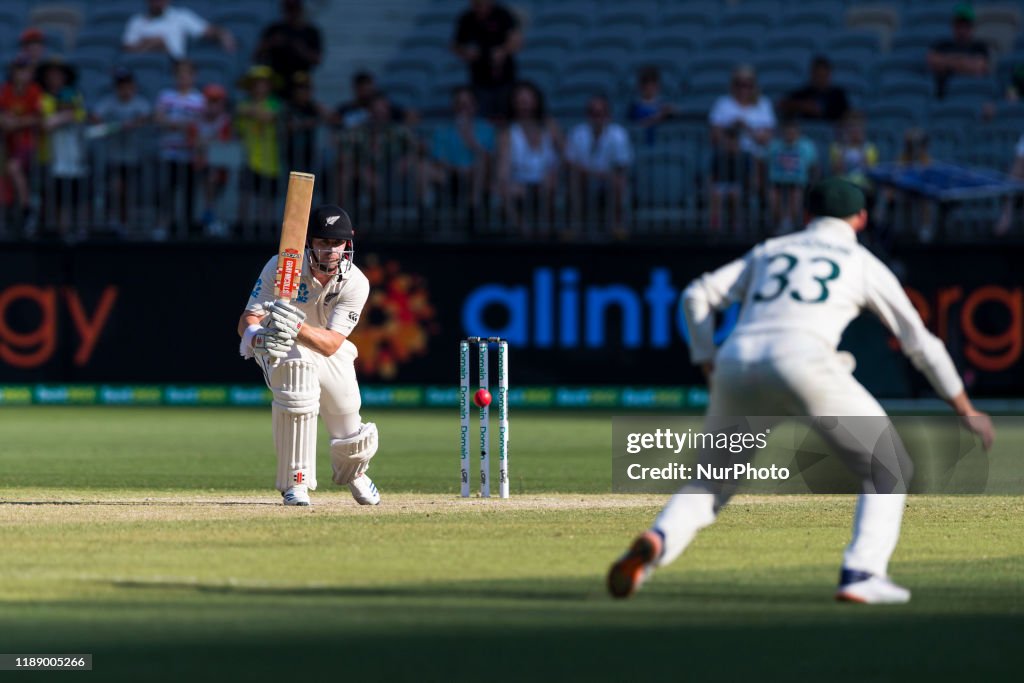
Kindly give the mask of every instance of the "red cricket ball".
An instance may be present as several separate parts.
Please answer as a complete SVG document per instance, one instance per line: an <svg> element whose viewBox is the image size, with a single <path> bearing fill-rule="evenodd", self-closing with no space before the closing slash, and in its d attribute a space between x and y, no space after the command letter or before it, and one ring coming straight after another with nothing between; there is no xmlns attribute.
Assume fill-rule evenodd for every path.
<svg viewBox="0 0 1024 683"><path fill-rule="evenodd" d="M476 406L483 407L490 405L492 398L491 393L485 389L479 389L474 395L473 399Z"/></svg>

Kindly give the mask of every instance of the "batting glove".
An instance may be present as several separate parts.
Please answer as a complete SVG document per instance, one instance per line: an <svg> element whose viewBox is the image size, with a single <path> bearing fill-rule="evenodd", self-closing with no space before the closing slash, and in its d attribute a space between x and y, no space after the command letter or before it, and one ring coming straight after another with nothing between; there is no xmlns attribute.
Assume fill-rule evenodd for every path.
<svg viewBox="0 0 1024 683"><path fill-rule="evenodd" d="M264 311L270 315L269 327L279 331L293 339L297 336L307 315L302 310L288 302L275 301L264 306Z"/></svg>

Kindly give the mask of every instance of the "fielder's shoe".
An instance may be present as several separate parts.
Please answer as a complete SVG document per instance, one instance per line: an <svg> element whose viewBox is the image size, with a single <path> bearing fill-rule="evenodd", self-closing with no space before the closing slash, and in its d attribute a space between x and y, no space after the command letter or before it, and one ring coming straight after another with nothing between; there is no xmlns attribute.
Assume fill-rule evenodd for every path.
<svg viewBox="0 0 1024 683"><path fill-rule="evenodd" d="M295 485L282 493L283 500L283 504L287 506L308 506L311 504L307 485Z"/></svg>
<svg viewBox="0 0 1024 683"><path fill-rule="evenodd" d="M381 502L381 497L376 486L368 476L364 473L348 484L348 486L355 500L362 505L377 505Z"/></svg>
<svg viewBox="0 0 1024 683"><path fill-rule="evenodd" d="M846 569L842 569L840 577L840 583L835 596L836 601L869 604L904 604L910 602L911 592L907 589L897 585L885 577L874 575L868 572Z"/></svg>
<svg viewBox="0 0 1024 683"><path fill-rule="evenodd" d="M658 532L649 530L639 536L624 555L611 566L607 578L607 584L610 594L616 598L626 598L634 594L654 570L654 561L661 555L664 543L662 535Z"/></svg>

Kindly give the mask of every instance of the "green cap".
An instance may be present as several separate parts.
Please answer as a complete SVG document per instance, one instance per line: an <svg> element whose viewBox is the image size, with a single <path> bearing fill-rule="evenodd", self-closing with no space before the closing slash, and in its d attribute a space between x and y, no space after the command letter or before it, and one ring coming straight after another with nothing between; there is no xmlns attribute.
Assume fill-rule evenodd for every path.
<svg viewBox="0 0 1024 683"><path fill-rule="evenodd" d="M807 210L812 216L845 218L855 215L865 208L866 202L863 191L853 183L838 177L833 177L821 181L812 186L807 196Z"/></svg>
<svg viewBox="0 0 1024 683"><path fill-rule="evenodd" d="M972 23L975 21L975 13L973 7L968 3L963 2L958 4L954 7L953 14L954 20L960 21L964 21Z"/></svg>

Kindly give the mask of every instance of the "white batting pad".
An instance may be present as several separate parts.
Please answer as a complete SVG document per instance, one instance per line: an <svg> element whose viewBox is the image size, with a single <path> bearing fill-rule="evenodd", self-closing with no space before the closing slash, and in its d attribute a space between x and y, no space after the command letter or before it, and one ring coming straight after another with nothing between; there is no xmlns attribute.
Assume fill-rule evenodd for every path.
<svg viewBox="0 0 1024 683"><path fill-rule="evenodd" d="M319 384L313 363L299 359L285 361L273 370L271 377L271 386L274 396L272 409L273 417L273 432L278 461L276 488L282 492L295 485L302 484L314 491L316 487L316 453L317 419L319 400Z"/></svg>
<svg viewBox="0 0 1024 683"><path fill-rule="evenodd" d="M378 433L375 423L361 424L359 431L351 437L331 440L331 461L333 473L333 481L339 485L348 484L361 475L368 469L368 463L376 453L378 449Z"/></svg>

